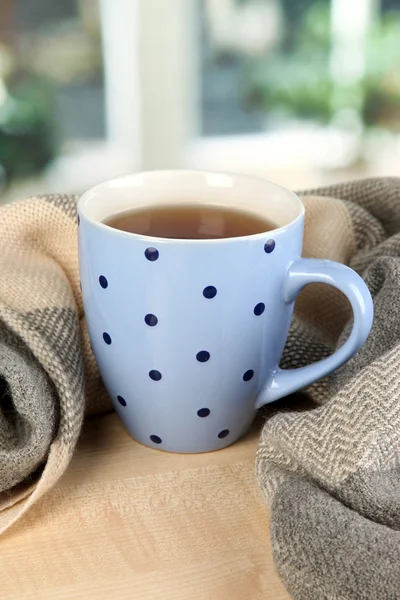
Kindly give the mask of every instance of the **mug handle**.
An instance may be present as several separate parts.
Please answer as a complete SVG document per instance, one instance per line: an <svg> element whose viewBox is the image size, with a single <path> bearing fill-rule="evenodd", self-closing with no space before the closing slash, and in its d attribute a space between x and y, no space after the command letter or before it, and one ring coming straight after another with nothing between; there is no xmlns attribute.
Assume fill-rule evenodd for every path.
<svg viewBox="0 0 400 600"><path fill-rule="evenodd" d="M281 398L309 385L315 381L327 375L342 365L358 351L367 339L372 326L374 309L371 294L363 279L354 271L345 265L328 260L314 259L300 259L291 264L286 274L283 289L285 303L292 304L304 287L311 283L324 283L334 286L346 295L352 306L354 317L353 329L348 339L334 354L311 365L294 369L281 369L277 366L265 389L261 393L256 403L257 408Z"/></svg>

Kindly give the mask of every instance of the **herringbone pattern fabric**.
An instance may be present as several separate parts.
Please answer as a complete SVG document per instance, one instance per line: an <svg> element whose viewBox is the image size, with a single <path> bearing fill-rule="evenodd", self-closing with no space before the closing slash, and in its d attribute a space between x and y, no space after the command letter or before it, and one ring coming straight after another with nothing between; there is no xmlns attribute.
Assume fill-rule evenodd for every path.
<svg viewBox="0 0 400 600"><path fill-rule="evenodd" d="M275 560L280 573L294 598L301 600L394 600L400 598L400 493L399 460L400 430L398 405L400 400L400 180L380 179L346 184L303 194L306 210L305 255L343 261L359 271L365 278L375 299L375 320L371 335L359 354L332 375L307 389L317 406L310 411L279 412L267 420L262 433L257 459L257 472L262 490L271 508L271 533ZM65 196L48 196L0 207L0 532L5 530L60 478L72 455L85 413L111 409L90 348L80 295L77 250L76 198ZM351 316L346 302L330 287L310 286L299 300L282 363L285 368L294 368L327 356L349 332Z"/></svg>
<svg viewBox="0 0 400 600"><path fill-rule="evenodd" d="M400 598L400 481L399 463L400 443L400 179L356 181L303 194L310 229L305 240L305 255L345 261L364 276L374 297L375 317L373 328L367 343L355 357L328 378L311 386L308 392L318 406L306 412L282 412L267 420L261 436L257 459L257 471L262 489L271 507L271 534L276 565L290 592L299 600L394 600ZM293 324L284 356L284 367L294 367L322 358L342 342L350 327L348 307L330 289L310 286L309 295ZM321 222L325 222L325 235L321 236ZM300 344L302 348L302 360L298 360ZM319 220L319 232L312 232Z"/></svg>

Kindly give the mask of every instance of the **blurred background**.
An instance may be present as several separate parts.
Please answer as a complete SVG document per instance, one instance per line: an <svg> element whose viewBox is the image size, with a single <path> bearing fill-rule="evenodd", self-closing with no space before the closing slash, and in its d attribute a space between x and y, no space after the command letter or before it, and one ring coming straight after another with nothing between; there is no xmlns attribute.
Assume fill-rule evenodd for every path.
<svg viewBox="0 0 400 600"><path fill-rule="evenodd" d="M302 188L350 178L379 175L400 175L400 0L167 0L0 0L0 202L44 192L80 192L101 180L142 169L189 167L237 171L261 175L292 188Z"/></svg>

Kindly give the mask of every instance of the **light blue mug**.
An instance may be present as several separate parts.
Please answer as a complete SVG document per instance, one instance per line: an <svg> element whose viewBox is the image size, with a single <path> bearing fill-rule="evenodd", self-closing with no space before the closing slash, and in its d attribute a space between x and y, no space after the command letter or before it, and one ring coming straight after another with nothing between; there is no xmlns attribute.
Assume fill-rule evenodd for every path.
<svg viewBox="0 0 400 600"><path fill-rule="evenodd" d="M368 336L373 321L373 302L364 281L348 267L331 261L301 258L305 209L295 193L261 179L237 175L189 171L155 171L131 175L101 184L83 194L78 205L80 268L84 305L92 347L103 379L120 418L131 435L142 444L166 451L192 453L218 450L238 440L248 429L258 408L306 386L336 369L358 351ZM170 239L127 233L103 224L109 217L136 207L187 204L188 202L224 206L253 213L276 223L278 227L272 231L241 237L218 239ZM292 370L280 370L279 364L287 336L296 297L304 286L312 282L327 283L339 289L348 297L354 311L354 324L350 337L332 356L312 365Z"/></svg>

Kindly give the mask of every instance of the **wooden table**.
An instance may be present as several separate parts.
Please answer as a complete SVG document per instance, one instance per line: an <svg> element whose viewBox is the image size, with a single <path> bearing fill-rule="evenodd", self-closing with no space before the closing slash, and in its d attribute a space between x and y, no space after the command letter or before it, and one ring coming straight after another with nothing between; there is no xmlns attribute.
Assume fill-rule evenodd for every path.
<svg viewBox="0 0 400 600"><path fill-rule="evenodd" d="M146 448L132 441L114 413L90 421L86 424L79 447L67 472L57 487L32 509L25 518L0 539L0 596L2 600L14 599L51 600L71 599L90 600L290 600L273 567L268 529L268 513L255 479L254 460L260 424L243 440L227 449L204 455L184 455L170 454Z"/></svg>

